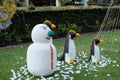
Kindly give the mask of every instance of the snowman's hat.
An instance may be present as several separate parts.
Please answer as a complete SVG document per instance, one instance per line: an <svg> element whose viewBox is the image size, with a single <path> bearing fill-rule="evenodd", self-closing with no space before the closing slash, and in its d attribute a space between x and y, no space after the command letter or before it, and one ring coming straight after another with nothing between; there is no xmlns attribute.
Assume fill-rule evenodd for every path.
<svg viewBox="0 0 120 80"><path fill-rule="evenodd" d="M53 29L56 28L56 25L54 24L49 20L44 20L46 21L42 22Z"/></svg>

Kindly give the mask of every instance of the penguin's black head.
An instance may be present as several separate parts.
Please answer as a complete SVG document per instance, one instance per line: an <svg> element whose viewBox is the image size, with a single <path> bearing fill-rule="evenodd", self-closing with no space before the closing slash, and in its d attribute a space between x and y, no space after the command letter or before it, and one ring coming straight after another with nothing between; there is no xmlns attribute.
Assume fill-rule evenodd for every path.
<svg viewBox="0 0 120 80"><path fill-rule="evenodd" d="M102 39L95 38L94 40L94 44L97 45L100 43L104 42L103 41Z"/></svg>
<svg viewBox="0 0 120 80"><path fill-rule="evenodd" d="M51 28L53 29L56 28L56 25L51 22L52 21L46 20L45 19L44 24L45 24Z"/></svg>
<svg viewBox="0 0 120 80"><path fill-rule="evenodd" d="M78 33L77 34L75 30L70 30L68 33L69 36L70 34L70 39L74 39L72 38L77 37L81 35Z"/></svg>

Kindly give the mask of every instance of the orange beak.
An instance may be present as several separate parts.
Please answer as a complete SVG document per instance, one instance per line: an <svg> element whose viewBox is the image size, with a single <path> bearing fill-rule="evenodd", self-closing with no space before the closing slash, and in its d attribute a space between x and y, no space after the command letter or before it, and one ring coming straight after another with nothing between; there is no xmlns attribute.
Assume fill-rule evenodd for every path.
<svg viewBox="0 0 120 80"><path fill-rule="evenodd" d="M102 39L100 39L100 43L104 42L104 40Z"/></svg>
<svg viewBox="0 0 120 80"><path fill-rule="evenodd" d="M55 24L51 24L51 28L53 29L57 27L56 26Z"/></svg>
<svg viewBox="0 0 120 80"><path fill-rule="evenodd" d="M79 37L81 35L78 33L76 33L76 37Z"/></svg>

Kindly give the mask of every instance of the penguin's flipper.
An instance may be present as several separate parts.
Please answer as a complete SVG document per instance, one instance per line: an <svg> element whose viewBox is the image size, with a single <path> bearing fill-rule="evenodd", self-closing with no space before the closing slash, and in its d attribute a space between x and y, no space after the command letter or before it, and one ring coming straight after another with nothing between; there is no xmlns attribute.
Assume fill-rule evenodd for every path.
<svg viewBox="0 0 120 80"><path fill-rule="evenodd" d="M91 59L92 54L94 57L94 41L93 39L91 47L91 51L90 56L88 60L90 63Z"/></svg>
<svg viewBox="0 0 120 80"><path fill-rule="evenodd" d="M60 60L61 61L65 61L65 54L68 53L69 47L69 34L67 34L65 42L64 51L62 56Z"/></svg>
<svg viewBox="0 0 120 80"><path fill-rule="evenodd" d="M65 61L65 53L63 53L60 59L60 61Z"/></svg>
<svg viewBox="0 0 120 80"><path fill-rule="evenodd" d="M91 54L88 60L89 63L91 60Z"/></svg>
<svg viewBox="0 0 120 80"><path fill-rule="evenodd" d="M69 32L66 37L64 49L64 53L68 53L69 51Z"/></svg>

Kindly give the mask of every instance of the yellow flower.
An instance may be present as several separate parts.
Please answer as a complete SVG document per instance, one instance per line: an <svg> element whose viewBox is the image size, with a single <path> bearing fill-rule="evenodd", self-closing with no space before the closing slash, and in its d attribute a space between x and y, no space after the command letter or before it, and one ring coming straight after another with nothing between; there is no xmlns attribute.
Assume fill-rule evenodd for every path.
<svg viewBox="0 0 120 80"><path fill-rule="evenodd" d="M2 7L4 7L2 9L4 12L5 10L6 16L7 14L6 19L3 20L2 17L2 15L0 15L0 22L7 21L12 18L16 11L16 7L15 2L14 0L4 0Z"/></svg>

